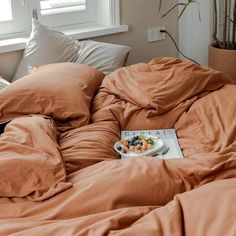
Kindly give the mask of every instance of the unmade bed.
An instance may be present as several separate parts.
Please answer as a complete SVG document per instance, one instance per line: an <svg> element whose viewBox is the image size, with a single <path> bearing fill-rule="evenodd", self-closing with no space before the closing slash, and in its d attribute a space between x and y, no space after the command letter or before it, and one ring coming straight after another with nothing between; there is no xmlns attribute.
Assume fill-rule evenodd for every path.
<svg viewBox="0 0 236 236"><path fill-rule="evenodd" d="M2 128L0 139L0 235L111 235L171 235L215 235L236 235L236 203L236 87L222 73L206 67L201 67L179 59L163 57L154 59L147 64L141 63L121 68L106 76L96 69L88 66L71 63L60 63L41 66L32 73L16 81L0 92L0 120ZM165 160L153 157L120 159L112 147L119 138L121 130L163 129L161 128L175 128L184 157Z"/></svg>

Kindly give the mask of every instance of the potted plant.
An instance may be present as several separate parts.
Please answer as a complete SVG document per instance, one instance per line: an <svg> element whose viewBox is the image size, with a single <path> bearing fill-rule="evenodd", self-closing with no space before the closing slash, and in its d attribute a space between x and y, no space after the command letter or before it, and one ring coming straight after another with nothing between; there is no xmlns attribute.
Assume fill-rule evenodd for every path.
<svg viewBox="0 0 236 236"><path fill-rule="evenodd" d="M224 72L236 83L236 0L213 0L213 15L214 17L213 22L213 26L212 43L209 47L209 66L216 69Z"/></svg>
<svg viewBox="0 0 236 236"><path fill-rule="evenodd" d="M232 79L236 82L236 0L211 0L212 8L212 13L213 17L212 22L212 42L209 48L209 66L215 69L220 70L224 72ZM199 6L199 2L196 0L187 0L187 1L173 4L169 9L162 14L160 14L160 17L165 17L170 12L178 6L183 6L179 16L180 18L190 5L190 4L194 4ZM159 13L163 12L162 11L162 0L159 0ZM200 19L200 12L198 7L199 15Z"/></svg>

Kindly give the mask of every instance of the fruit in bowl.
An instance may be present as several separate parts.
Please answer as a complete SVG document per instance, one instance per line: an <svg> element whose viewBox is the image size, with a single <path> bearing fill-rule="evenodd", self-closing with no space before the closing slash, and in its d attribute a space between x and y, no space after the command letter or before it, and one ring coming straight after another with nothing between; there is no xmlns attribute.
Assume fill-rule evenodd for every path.
<svg viewBox="0 0 236 236"><path fill-rule="evenodd" d="M151 150L152 150L155 143L155 139L159 139L150 136L138 135L139 136L134 136L130 138L126 139L124 139L124 138L119 141L119 145L116 146L116 149L120 152L124 154L130 152L134 153L139 154L146 151Z"/></svg>

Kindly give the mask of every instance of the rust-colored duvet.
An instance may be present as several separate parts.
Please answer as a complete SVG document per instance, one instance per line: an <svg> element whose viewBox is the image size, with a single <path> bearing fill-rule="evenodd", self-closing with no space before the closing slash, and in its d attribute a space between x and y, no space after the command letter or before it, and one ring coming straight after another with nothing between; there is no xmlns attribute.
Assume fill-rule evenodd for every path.
<svg viewBox="0 0 236 236"><path fill-rule="evenodd" d="M54 64L40 67L34 73L19 80L0 92L0 120L2 132L0 138L0 235L40 235L44 236L59 235L110 235L151 236L162 235L169 236L236 235L236 114L236 88L222 73L173 58L157 58L146 64L142 63L119 69L104 78L104 74L91 67L69 63ZM185 158L164 160L152 157L125 159L121 160L113 150L113 145L120 137L120 131L124 129L158 129L161 128L175 128Z"/></svg>

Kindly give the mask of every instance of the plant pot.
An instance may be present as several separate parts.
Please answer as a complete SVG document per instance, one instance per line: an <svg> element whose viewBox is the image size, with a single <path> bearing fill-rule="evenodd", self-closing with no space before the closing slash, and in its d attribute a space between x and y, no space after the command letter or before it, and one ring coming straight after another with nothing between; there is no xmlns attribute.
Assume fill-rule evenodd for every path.
<svg viewBox="0 0 236 236"><path fill-rule="evenodd" d="M217 48L211 45L209 47L209 67L224 72L235 84L236 82L236 50L232 50L222 49Z"/></svg>

